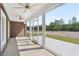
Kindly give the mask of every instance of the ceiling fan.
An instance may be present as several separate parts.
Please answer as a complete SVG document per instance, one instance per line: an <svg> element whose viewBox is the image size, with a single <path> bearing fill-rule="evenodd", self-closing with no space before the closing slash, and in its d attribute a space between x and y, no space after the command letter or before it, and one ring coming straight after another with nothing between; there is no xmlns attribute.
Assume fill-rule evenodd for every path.
<svg viewBox="0 0 79 59"><path fill-rule="evenodd" d="M23 15L28 9L32 15L33 14L32 9L35 9L33 8L39 5L34 4L30 4L28 3L24 4L20 3L16 3L18 4L22 7L14 7L12 8L19 9L26 9L23 11ZM22 16L19 16L20 21L22 18L23 20Z"/></svg>
<svg viewBox="0 0 79 59"><path fill-rule="evenodd" d="M31 12L29 3L26 3L26 5L24 5L20 3L17 3L23 7L14 7L15 9L19 8L17 9L26 9L23 11L23 15L27 10L28 8ZM18 15L20 21L21 20L23 19L21 15Z"/></svg>
<svg viewBox="0 0 79 59"><path fill-rule="evenodd" d="M27 10L27 9L31 11L32 12L31 10L33 6L34 8L36 5L31 6L29 3L27 3L24 5L21 3L17 3L23 7L13 7L16 9L26 9L23 11L23 15Z"/></svg>
<svg viewBox="0 0 79 59"><path fill-rule="evenodd" d="M20 15L15 15L17 19L18 18L20 20L25 19Z"/></svg>
<svg viewBox="0 0 79 59"><path fill-rule="evenodd" d="M20 15L19 18L19 20L22 20L23 19Z"/></svg>

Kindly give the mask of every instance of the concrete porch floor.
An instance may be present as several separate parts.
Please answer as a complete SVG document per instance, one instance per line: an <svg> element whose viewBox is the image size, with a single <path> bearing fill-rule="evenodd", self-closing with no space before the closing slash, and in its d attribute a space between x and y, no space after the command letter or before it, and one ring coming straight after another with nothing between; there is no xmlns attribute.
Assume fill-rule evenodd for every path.
<svg viewBox="0 0 79 59"><path fill-rule="evenodd" d="M3 54L3 56L20 56L18 55L23 56L55 56L53 54L43 48L38 45L34 43L30 40L26 38L20 37L16 38L15 40L15 38L11 38L8 43Z"/></svg>
<svg viewBox="0 0 79 59"><path fill-rule="evenodd" d="M11 38L6 46L2 55L5 56L19 56L20 54L19 55L19 51L16 41L16 39L12 38Z"/></svg>

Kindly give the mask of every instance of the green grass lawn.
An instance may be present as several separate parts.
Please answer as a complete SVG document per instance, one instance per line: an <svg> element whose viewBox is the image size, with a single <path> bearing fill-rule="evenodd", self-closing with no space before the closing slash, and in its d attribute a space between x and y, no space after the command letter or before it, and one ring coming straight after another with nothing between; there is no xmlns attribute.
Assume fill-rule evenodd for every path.
<svg viewBox="0 0 79 59"><path fill-rule="evenodd" d="M53 38L57 40L59 40L72 43L79 44L79 39L76 38L66 37L56 35L46 34L46 37ZM37 33L34 33L34 36L37 36ZM42 35L42 33L39 33L39 35Z"/></svg>
<svg viewBox="0 0 79 59"><path fill-rule="evenodd" d="M79 39L67 37L57 36L59 35L54 35L46 34L47 37L52 38L63 41L72 43L79 44Z"/></svg>

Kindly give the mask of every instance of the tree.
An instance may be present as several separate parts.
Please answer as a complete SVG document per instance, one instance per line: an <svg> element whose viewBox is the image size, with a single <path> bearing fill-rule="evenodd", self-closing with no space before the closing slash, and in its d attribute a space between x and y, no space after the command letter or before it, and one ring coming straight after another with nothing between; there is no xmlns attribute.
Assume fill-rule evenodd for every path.
<svg viewBox="0 0 79 59"><path fill-rule="evenodd" d="M64 21L61 17L60 22L60 24L63 25L64 23Z"/></svg>
<svg viewBox="0 0 79 59"><path fill-rule="evenodd" d="M72 24L73 28L72 27L73 31L79 31L79 22Z"/></svg>
<svg viewBox="0 0 79 59"><path fill-rule="evenodd" d="M66 31L79 31L79 22L78 22L76 17L73 16L71 20L68 20L70 21L66 24L65 24L63 19L62 18L59 20L56 19L55 22L51 22L50 24L46 26L47 28L45 29L49 30L58 31L63 31L61 30Z"/></svg>
<svg viewBox="0 0 79 59"><path fill-rule="evenodd" d="M72 24L77 23L77 18L73 16L72 19Z"/></svg>
<svg viewBox="0 0 79 59"><path fill-rule="evenodd" d="M55 20L55 25L56 23L55 28L55 29L59 31L62 30L62 25L64 24L64 20L62 18L59 20Z"/></svg>
<svg viewBox="0 0 79 59"><path fill-rule="evenodd" d="M56 23L51 22L49 25L49 30L55 30L53 28L55 24Z"/></svg>
<svg viewBox="0 0 79 59"><path fill-rule="evenodd" d="M77 22L77 18L73 16L72 19L72 26L73 26L72 30L75 31L79 31L79 22Z"/></svg>
<svg viewBox="0 0 79 59"><path fill-rule="evenodd" d="M70 21L67 23L72 24L72 20L68 20Z"/></svg>

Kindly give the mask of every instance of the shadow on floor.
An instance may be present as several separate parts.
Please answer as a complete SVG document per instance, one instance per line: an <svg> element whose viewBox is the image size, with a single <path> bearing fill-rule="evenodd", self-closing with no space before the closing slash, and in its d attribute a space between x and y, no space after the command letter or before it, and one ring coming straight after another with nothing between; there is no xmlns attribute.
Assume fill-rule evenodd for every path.
<svg viewBox="0 0 79 59"><path fill-rule="evenodd" d="M55 56L53 54L48 51L37 44L32 41L33 40L27 39L16 39L19 51L20 55L23 56Z"/></svg>
<svg viewBox="0 0 79 59"><path fill-rule="evenodd" d="M26 51L33 50L44 49L41 47L36 47L38 48L33 48L21 49L18 51Z"/></svg>

